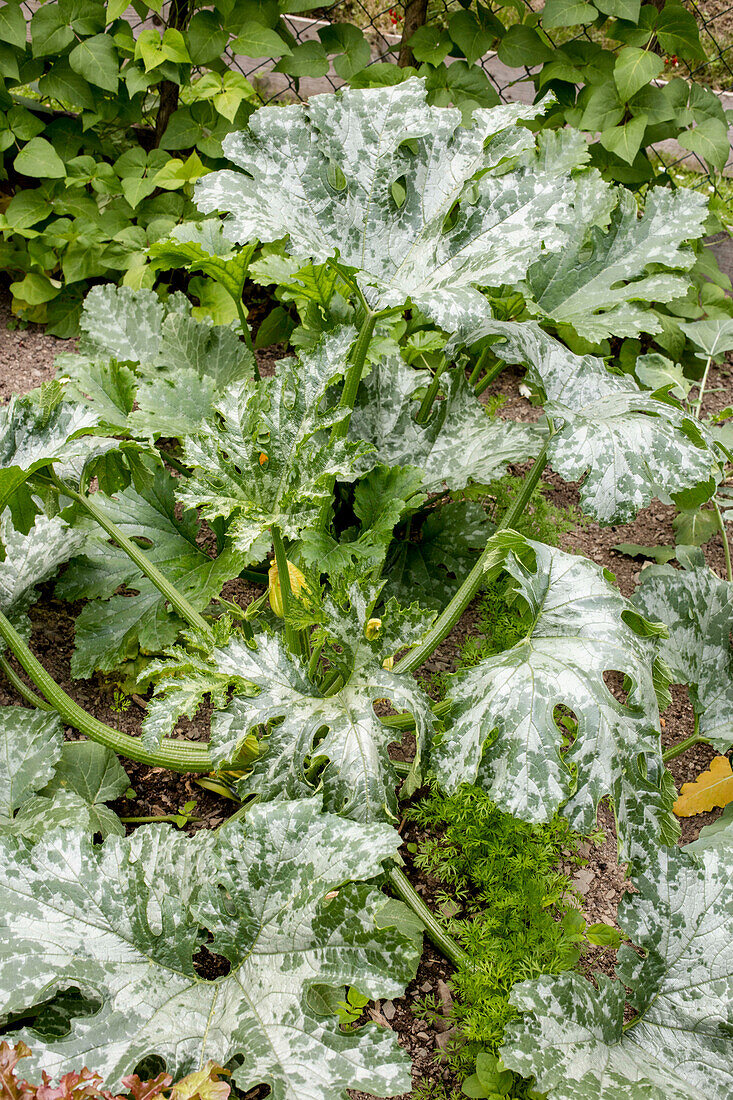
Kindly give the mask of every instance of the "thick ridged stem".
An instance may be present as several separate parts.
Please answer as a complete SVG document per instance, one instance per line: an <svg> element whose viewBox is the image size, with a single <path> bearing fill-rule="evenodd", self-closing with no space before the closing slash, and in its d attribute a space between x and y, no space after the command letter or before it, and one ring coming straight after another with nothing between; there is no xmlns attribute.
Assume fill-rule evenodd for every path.
<svg viewBox="0 0 733 1100"><path fill-rule="evenodd" d="M443 928L435 916L420 897L403 872L398 868L393 868L389 874L389 881L392 888L401 900L407 904L424 926L428 936L445 957L457 967L466 966L469 962L469 956Z"/></svg>
<svg viewBox="0 0 733 1100"><path fill-rule="evenodd" d="M176 589L155 564L151 562L143 551L119 529L89 497L78 492L59 478L56 474L51 474L53 485L64 495L79 503L95 520L154 585L182 618L208 641L213 643L213 634L210 627L200 614L184 596Z"/></svg>
<svg viewBox="0 0 733 1100"><path fill-rule="evenodd" d="M62 719L92 740L107 746L117 753L137 762L182 772L209 772L214 768L208 749L205 745L164 738L156 751L146 751L139 739L114 729L90 715L67 695L42 666L4 614L0 611L0 634L25 671Z"/></svg>
<svg viewBox="0 0 733 1100"><path fill-rule="evenodd" d="M681 755L689 749L701 743L706 743L706 739L699 734L698 726L699 722L697 715L695 715L694 726L694 731L692 735L677 744L672 746L662 753L662 760L666 763L676 758Z"/></svg>
<svg viewBox="0 0 733 1100"><path fill-rule="evenodd" d="M53 707L43 699L34 693L23 681L14 670L5 656L0 656L0 668L8 681L13 687L25 700L38 709L46 711L53 711Z"/></svg>
<svg viewBox="0 0 733 1100"><path fill-rule="evenodd" d="M394 667L394 672L413 672L422 665L454 627L482 585L496 578L503 569L503 560L492 565L491 560L495 552L491 538L483 553L454 596L440 615L422 642L402 658ZM535 490L547 463L548 439L532 469L525 477L522 489L514 503L504 516L496 532L513 527L521 517Z"/></svg>

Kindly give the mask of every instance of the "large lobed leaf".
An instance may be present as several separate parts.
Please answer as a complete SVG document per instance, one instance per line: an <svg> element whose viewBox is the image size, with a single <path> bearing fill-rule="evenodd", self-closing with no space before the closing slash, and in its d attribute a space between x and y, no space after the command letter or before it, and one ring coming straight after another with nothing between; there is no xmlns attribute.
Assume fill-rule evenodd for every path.
<svg viewBox="0 0 733 1100"><path fill-rule="evenodd" d="M653 188L647 195L643 215L639 216L635 196L621 187L613 192L590 174L582 180L567 228L568 238L561 252L542 256L528 270L526 284L537 313L563 324L570 324L584 338L595 343L612 335L634 337L640 332L653 333L661 331L661 322L646 303L665 302L685 295L689 282L684 276L666 271L649 272L649 267L690 269L696 256L683 242L700 237L707 214L707 200L702 194L686 189ZM604 219L608 198L618 197L608 227L602 228L595 219Z"/></svg>
<svg viewBox="0 0 733 1100"><path fill-rule="evenodd" d="M516 984L510 999L526 1015L509 1026L502 1054L506 1065L524 1075L536 1075L538 1088L553 1100L607 1100L618 1097L630 1100L728 1100L733 1092L733 843L729 840L699 852L699 860L676 848L650 852L634 879L636 895L626 895L619 906L618 923L641 954L629 945L620 948L616 982L596 974L597 990L583 975L572 973ZM624 1024L624 1006L627 998L637 1014L629 1024Z"/></svg>
<svg viewBox="0 0 733 1100"><path fill-rule="evenodd" d="M173 294L165 304L152 291L110 286L92 288L87 296L81 318L83 355L62 355L57 362L57 375L67 381L67 390L96 412L103 423L118 432L145 438L171 437L180 439L197 431L203 421L212 415L215 398L233 383L253 375L253 358L233 328L194 319L189 302L179 294Z"/></svg>
<svg viewBox="0 0 733 1100"><path fill-rule="evenodd" d="M77 617L72 672L77 677L89 677L96 668L108 672L139 652L160 653L174 643L183 623L167 609L165 599L122 550L110 544L101 529L92 521L80 520L88 534L83 554L75 558L55 588L60 597L71 600L82 598L91 600ZM240 572L243 558L228 546L214 559L197 542L199 527L195 513L188 509L178 519L174 495L176 481L159 464L147 459L136 464L136 484L110 497L95 493L94 504L130 538L148 541L145 552L196 608L201 610L220 592L224 582ZM128 596L116 592L123 585L132 590Z"/></svg>
<svg viewBox="0 0 733 1100"><path fill-rule="evenodd" d="M272 241L289 234L291 253L318 263L334 258L356 270L356 280L374 310L403 305L407 298L450 332L488 315L487 303L475 287L519 281L544 247L558 246L564 235L557 225L567 221L567 201L574 192L569 170L588 157L576 142L568 165L568 154L518 166L521 157L534 149L534 136L517 122L535 117L543 107L518 105L475 110L470 126L463 126L461 111L427 106L425 84L417 78L389 88L345 91L311 98L308 105L264 108L253 114L249 132L229 136L224 143L226 154L242 171L224 170L210 174L196 186L196 201L203 212L227 212L226 232L236 241ZM398 206L392 185L402 187L405 199Z"/></svg>
<svg viewBox="0 0 733 1100"><path fill-rule="evenodd" d="M271 545L270 527L277 524L287 538L295 538L317 518L321 505L331 499L333 477L351 481L373 465L366 445L331 438L331 430L349 411L340 407L326 408L328 390L343 378L347 354L356 333L345 325L322 339L311 352L305 353L300 361L280 360L276 377L265 379L256 385L244 381L231 387L217 405L218 419L198 435L186 441L184 454L194 472L179 489L179 500L198 509L207 520L222 517L229 521L228 533L237 551L249 561L261 560Z"/></svg>
<svg viewBox="0 0 733 1100"><path fill-rule="evenodd" d="M733 743L733 652L731 648L731 628L733 624L733 584L721 579L707 567L700 549L689 547L678 551L678 557L685 568L679 571L668 566L651 566L642 572L642 582L634 596L634 603L645 616L663 621L669 629L669 637L661 642L661 654L670 669L675 682L689 685L691 702L699 722L699 732L721 752L726 752Z"/></svg>
<svg viewBox="0 0 733 1100"><path fill-rule="evenodd" d="M387 751L395 733L381 723L373 708L376 701L385 699L414 715L417 728L416 770L433 724L428 699L416 683L382 667L382 649L366 640L364 633L366 618L361 607L345 617L331 604L328 631L336 630L345 665L343 687L325 698L308 677L306 664L288 652L280 638L259 633L251 645L238 635L215 649L210 659L182 653L167 669L162 663L157 670L164 674L150 707L144 730L149 745L170 731L181 714L191 715L206 693L211 695L215 708L211 723L211 755L215 763L231 762L251 731L270 726L259 756L239 786L240 796L256 793L263 800L304 797L312 793L315 780L308 770L319 757L326 765L319 778L328 809L362 821L377 820L397 812L395 788L398 781ZM391 616L389 605L383 613L382 642L396 651L420 636L430 623L420 611L412 622L409 612ZM233 685L236 693L227 701L226 686Z"/></svg>
<svg viewBox="0 0 733 1100"><path fill-rule="evenodd" d="M704 426L686 415L675 400L643 392L629 376L611 375L602 360L591 355L577 356L534 323L488 321L469 337L469 342L490 334L504 338L492 348L499 358L528 367L528 380L546 396L545 409L560 427L547 452L553 468L568 481L584 479L580 491L582 509L604 524L630 522L655 495L668 502L672 493L699 486L710 495L719 476L711 436Z"/></svg>
<svg viewBox="0 0 733 1100"><path fill-rule="evenodd" d="M450 791L465 782L479 783L503 809L528 820L545 821L565 802L564 814L578 832L588 832L595 826L597 802L609 793L614 799L622 847L629 848L640 827L666 832L671 802L664 788L656 791L637 764L637 757L648 757L647 769L661 766L659 718L654 679L656 641L647 635L654 633L610 583L602 569L590 561L515 535L514 547L506 553L505 566L528 613L527 635L517 644L453 676L447 698L452 704L446 732L432 753L439 781ZM572 745L562 752L562 730L555 719L558 706L568 708L578 720ZM619 701L605 684L604 672L619 671L631 680L626 703Z"/></svg>
<svg viewBox="0 0 733 1100"><path fill-rule="evenodd" d="M420 404L417 393L431 383L429 372L411 369L401 359L394 357L377 365L362 384L350 427L350 437L367 441L375 446L379 460L387 465L414 465L423 471L423 491L428 492L462 489L471 481L486 483L505 474L508 463L522 462L537 454L541 444L541 433L532 427L490 416L475 396L462 371L456 369L441 378L444 399L436 402L426 425L417 423L416 417Z"/></svg>
<svg viewBox="0 0 733 1100"><path fill-rule="evenodd" d="M23 533L27 532L39 510L26 493L20 505L15 495L32 474L50 464L76 461L82 463L116 445L116 441L102 440L91 435L98 427L98 418L93 411L78 404L55 399L47 406L38 396L41 391L35 391L35 395L21 397L13 396L8 404L0 409L0 510L10 502L16 525Z"/></svg>
<svg viewBox="0 0 733 1100"><path fill-rule="evenodd" d="M114 1089L139 1060L154 1053L162 1057L174 1078L198 1068L210 1059L221 1066L242 1055L232 1079L241 1092L267 1082L274 1100L341 1100L347 1086L387 1096L409 1089L408 1061L390 1032L369 1026L354 1034L341 1031L335 1019L319 1018L308 1004L313 985L353 985L369 997L398 996L416 969L418 953L414 940L391 928L378 929L374 920L385 898L370 886L350 882L380 874L382 862L395 854L400 840L388 826L355 824L321 812L317 801L252 807L246 820L189 838L163 826L143 827L127 838L110 838L98 849L78 833L57 830L31 849L16 838L0 839L1 1011L18 1012L44 1001L57 990L76 985L103 1005L95 1016L75 1020L68 1038L42 1043L34 1034L32 1068L52 1074L92 1064ZM229 973L210 982L198 976L193 959L209 931L208 951L229 961Z"/></svg>

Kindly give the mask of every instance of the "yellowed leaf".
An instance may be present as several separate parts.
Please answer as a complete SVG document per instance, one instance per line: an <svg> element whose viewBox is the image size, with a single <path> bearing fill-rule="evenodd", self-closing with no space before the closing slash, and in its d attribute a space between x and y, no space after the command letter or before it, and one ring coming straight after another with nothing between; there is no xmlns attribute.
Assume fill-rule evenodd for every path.
<svg viewBox="0 0 733 1100"><path fill-rule="evenodd" d="M716 807L724 807L733 800L733 772L729 759L724 756L716 756L707 770L701 773L695 781L683 785L679 796L673 806L674 813L680 817L688 817L711 810Z"/></svg>
<svg viewBox="0 0 733 1100"><path fill-rule="evenodd" d="M173 1087L170 1100L227 1100L231 1091L230 1085L219 1080L218 1074L229 1072L211 1060L200 1070L192 1073L177 1082Z"/></svg>

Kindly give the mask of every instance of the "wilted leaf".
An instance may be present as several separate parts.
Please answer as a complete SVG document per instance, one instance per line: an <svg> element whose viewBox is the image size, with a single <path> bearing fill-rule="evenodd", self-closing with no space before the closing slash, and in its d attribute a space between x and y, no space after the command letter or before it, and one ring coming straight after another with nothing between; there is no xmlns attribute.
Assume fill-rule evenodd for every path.
<svg viewBox="0 0 733 1100"><path fill-rule="evenodd" d="M733 773L729 759L724 756L717 756L712 761L709 768L699 774L696 780L683 784L680 795L673 807L675 813L680 817L689 817L718 808L724 807L733 801Z"/></svg>
<svg viewBox="0 0 733 1100"><path fill-rule="evenodd" d="M349 882L380 874L382 861L395 855L400 840L390 826L355 824L321 812L317 801L253 807L245 820L188 837L164 826L145 826L126 838L110 838L98 849L78 833L61 830L41 840L32 851L15 837L0 840L1 1011L10 1013L26 1010L60 988L81 984L103 1003L96 1015L74 1020L67 1038L43 1043L34 1038L27 1074L42 1068L51 1074L92 1063L112 1088L143 1057L159 1054L173 1078L196 1071L210 1059L220 1065L242 1056L231 1080L242 1093L266 1081L274 1100L340 1100L347 1086L389 1096L409 1089L408 1062L390 1031L367 1026L356 1035L341 1032L336 1021L316 1018L307 1004L312 984L353 985L369 997L398 997L415 970L418 954L414 942L393 928L378 930L373 920L385 902L382 894L367 885ZM213 981L199 977L193 960L205 937L204 929L210 930L209 952L228 961L230 971Z"/></svg>

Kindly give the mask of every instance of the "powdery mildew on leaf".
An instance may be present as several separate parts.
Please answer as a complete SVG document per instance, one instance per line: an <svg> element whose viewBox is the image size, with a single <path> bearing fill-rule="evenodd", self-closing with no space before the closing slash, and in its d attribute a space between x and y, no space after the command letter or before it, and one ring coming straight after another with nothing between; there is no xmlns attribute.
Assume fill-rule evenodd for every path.
<svg viewBox="0 0 733 1100"><path fill-rule="evenodd" d="M506 566L531 614L527 634L520 643L453 676L447 698L453 703L447 730L432 754L439 781L450 791L465 781L481 785L502 808L526 820L547 821L564 801L563 813L577 830L585 833L595 827L597 802L608 793L614 797L621 841L627 845L635 824L624 807L637 793L634 772L629 766L640 754L647 754L652 763L660 758L659 716L653 678L656 641L640 635L623 619L632 609L595 563L526 539L523 560L515 552L507 553ZM552 715L559 704L571 709L579 724L572 745L561 755L562 735ZM604 684L603 672L616 670L629 676L632 686L624 706ZM659 794L655 803L650 792L649 810L658 830L667 811Z"/></svg>
<svg viewBox="0 0 733 1100"><path fill-rule="evenodd" d="M701 552L689 547L685 561L687 568L680 571L667 566L651 566L642 573L642 581L633 599L635 604L646 617L663 621L669 629L669 637L661 642L661 653L672 672L675 682L689 685L692 704L699 721L699 731L721 752L726 752L733 742L733 654L729 637L733 624L733 584L721 579L707 567Z"/></svg>
<svg viewBox="0 0 733 1100"><path fill-rule="evenodd" d="M286 537L295 538L317 518L321 504L332 497L332 479L352 480L374 465L366 445L330 438L330 429L349 412L341 407L326 408L326 392L343 377L347 354L356 333L345 326L324 337L311 352L303 354L300 361L280 360L277 375L255 384L243 382L231 387L217 404L218 419L198 435L187 440L183 455L194 472L180 487L179 498L186 505L199 508L206 519L222 517L231 521L227 532L234 546L249 562L260 560L271 546L270 526L278 524Z"/></svg>
<svg viewBox="0 0 733 1100"><path fill-rule="evenodd" d="M525 461L538 453L541 443L541 433L533 427L489 416L469 386L462 371L456 370L442 376L441 383L444 399L436 402L426 425L418 424L415 418L421 403L415 394L431 382L429 372L409 368L399 357L379 363L362 384L350 428L351 438L365 440L375 446L379 460L387 465L414 465L423 471L423 491L440 492L447 487L454 490L465 488L469 481L484 483L505 475L508 463Z"/></svg>
<svg viewBox="0 0 733 1100"><path fill-rule="evenodd" d="M733 1090L733 843L701 852L698 861L677 848L650 850L633 882L639 894L623 898L618 915L619 925L645 954L641 958L630 945L620 948L616 982L597 974L598 991L580 973L541 978L515 986L510 999L525 1015L509 1025L502 1055L507 1065L525 1075L536 1075L538 1088L555 1100L605 1100L609 1097L627 1097L631 1100L729 1100ZM629 1001L639 1015L624 1028L625 985L631 989Z"/></svg>
<svg viewBox="0 0 733 1100"><path fill-rule="evenodd" d="M565 154L559 164L549 157L542 163L505 170L508 163L534 148L534 137L516 122L536 116L543 106L512 105L474 111L471 126L463 127L461 111L427 106L424 82L414 78L391 88L343 91L311 98L308 105L264 108L253 114L248 132L228 136L224 143L226 155L242 170L212 172L196 186L196 202L204 212L227 212L226 230L233 239L273 241L289 234L292 254L321 262L334 257L355 270L359 285L374 310L402 305L407 298L450 332L488 316L487 302L476 287L518 281L544 247L557 247L564 237L558 223L567 222L567 202L573 191ZM395 202L391 185L402 180L406 196L401 207ZM459 202L455 222L446 230L446 218Z"/></svg>
<svg viewBox="0 0 733 1100"><path fill-rule="evenodd" d="M662 330L658 318L646 303L667 301L686 294L688 279L665 270L647 274L650 265L688 269L694 264L695 253L683 243L701 236L707 213L707 199L696 191L658 187L650 190L640 218L635 197L624 189L605 190L600 180L589 174L578 186L578 196L567 226L568 239L560 252L541 257L528 271L526 285L539 313L561 323L570 324L584 338L595 343L612 335L634 337L640 332L654 333ZM604 229L594 219L605 216L601 208L609 194L618 201Z"/></svg>
<svg viewBox="0 0 733 1100"><path fill-rule="evenodd" d="M672 493L708 483L711 494L718 475L711 437L704 426L686 415L674 399L662 400L640 389L629 375L612 376L601 359L588 355L579 357L541 330L536 323L487 322L471 335L470 341L492 333L505 338L494 346L496 354L507 361L528 367L528 380L546 394L545 410L561 428L549 447L550 464L566 481L584 480L580 490L582 509L603 524L631 522L655 495L668 502Z"/></svg>
<svg viewBox="0 0 733 1100"><path fill-rule="evenodd" d="M414 973L419 953L412 939L392 928L377 930L373 918L384 903L383 895L371 887L348 882L378 875L383 861L396 853L400 838L388 826L355 824L320 812L319 802L303 802L253 807L246 820L188 838L165 826L143 827L127 838L111 838L97 849L79 834L62 830L40 841L33 851L15 838L0 838L0 879L2 1011L18 1011L48 998L54 991L74 984L103 1004L97 1015L74 1021L69 1037L46 1044L30 1033L34 1054L27 1071L45 1069L50 1075L92 1064L113 1089L140 1058L157 1052L175 1079L212 1059L221 1066L239 1054L244 1060L232 1077L241 1092L267 1081L273 1100L341 1100L347 1086L387 1096L409 1089L409 1063L390 1031L369 1026L354 1035L340 1031L336 1019L317 1017L307 1002L313 984L353 985L370 997L397 997ZM212 932L208 950L229 960L230 972L212 982L199 978L192 961L206 934Z"/></svg>

